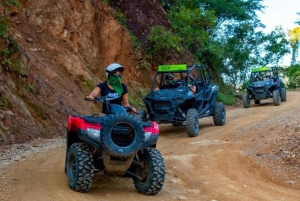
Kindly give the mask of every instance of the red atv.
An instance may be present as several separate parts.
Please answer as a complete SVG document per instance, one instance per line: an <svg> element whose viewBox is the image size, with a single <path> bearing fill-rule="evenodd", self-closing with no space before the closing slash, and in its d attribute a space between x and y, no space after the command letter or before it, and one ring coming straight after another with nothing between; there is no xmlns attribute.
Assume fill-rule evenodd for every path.
<svg viewBox="0 0 300 201"><path fill-rule="evenodd" d="M95 115L89 116L69 116L66 139L66 152L65 171L67 176L69 187L75 191L82 192L86 192L91 188L94 174L99 172L103 172L108 175L121 176L127 176L132 178L136 188L140 193L148 195L155 195L162 189L164 182L166 173L164 160L160 152L155 148L159 134L159 128L157 123L153 122L143 122L133 115L127 113L131 108L125 108L119 105L113 104L109 104L105 97L101 98L96 97L95 102L103 102L103 107L107 107L108 113L104 116Z"/></svg>

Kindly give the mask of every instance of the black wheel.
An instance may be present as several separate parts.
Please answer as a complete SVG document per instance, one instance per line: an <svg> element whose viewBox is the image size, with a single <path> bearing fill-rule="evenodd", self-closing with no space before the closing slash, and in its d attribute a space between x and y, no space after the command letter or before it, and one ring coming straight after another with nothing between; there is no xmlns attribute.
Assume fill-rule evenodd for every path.
<svg viewBox="0 0 300 201"><path fill-rule="evenodd" d="M66 170L68 181L69 187L73 190L79 192L87 192L91 187L93 180L93 169L94 171L93 163L93 159L92 154L89 148L86 144L82 143L73 143L68 151L68 152L66 164Z"/></svg>
<svg viewBox="0 0 300 201"><path fill-rule="evenodd" d="M226 120L226 109L224 104L220 102L217 102L215 105L213 115L213 120L215 125L218 126L223 126L225 124Z"/></svg>
<svg viewBox="0 0 300 201"><path fill-rule="evenodd" d="M286 89L284 88L282 88L280 92L281 101L284 102L287 100L286 93Z"/></svg>
<svg viewBox="0 0 300 201"><path fill-rule="evenodd" d="M254 99L255 104L260 104L261 102L261 101L256 99L255 101Z"/></svg>
<svg viewBox="0 0 300 201"><path fill-rule="evenodd" d="M161 154L157 149L148 147L145 151L144 149L143 152L139 152L138 156L142 165L135 168L135 174L140 176L141 178L139 179L133 176L133 180L135 185L136 190L143 194L150 195L154 195L158 193L162 188L165 180L165 176L166 172L164 160Z"/></svg>
<svg viewBox="0 0 300 201"><path fill-rule="evenodd" d="M280 99L280 95L278 90L274 90L273 93L273 102L275 106L279 106L281 101Z"/></svg>
<svg viewBox="0 0 300 201"><path fill-rule="evenodd" d="M249 108L250 106L250 98L248 93L244 93L242 97L242 101L243 101L244 108Z"/></svg>
<svg viewBox="0 0 300 201"><path fill-rule="evenodd" d="M198 113L196 109L192 108L187 111L186 123L187 133L189 137L196 137L198 135L199 129L199 122Z"/></svg>
<svg viewBox="0 0 300 201"><path fill-rule="evenodd" d="M104 149L109 155L117 157L128 157L134 155L137 151L141 149L141 147L144 143L145 137L144 131L141 123L138 119L131 115L126 113L121 113L123 114L106 115L107 118L103 121L101 132L100 134L101 144Z"/></svg>

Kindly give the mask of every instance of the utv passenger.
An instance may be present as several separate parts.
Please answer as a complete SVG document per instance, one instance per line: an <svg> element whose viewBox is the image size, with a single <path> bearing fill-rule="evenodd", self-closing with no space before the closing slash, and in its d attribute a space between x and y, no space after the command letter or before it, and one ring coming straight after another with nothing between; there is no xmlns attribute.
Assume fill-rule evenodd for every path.
<svg viewBox="0 0 300 201"><path fill-rule="evenodd" d="M175 88L179 87L181 84L175 82L174 79L174 78L173 74L169 73L166 77L166 84L164 85L162 85L158 88L160 89Z"/></svg>
<svg viewBox="0 0 300 201"><path fill-rule="evenodd" d="M124 106L130 106L128 98L128 90L126 85L121 82L121 80L122 74L125 68L121 65L117 63L113 63L109 65L108 65L106 69L106 73L107 81L98 84L94 89L87 97L87 99L92 100L100 93L101 97L106 96L108 99L110 104L116 104ZM102 114L99 115L103 115L106 114L106 110L107 106L103 105ZM132 107L132 112L135 113L136 109Z"/></svg>
<svg viewBox="0 0 300 201"><path fill-rule="evenodd" d="M185 78L186 82L188 86L194 94L196 93L197 89L196 85L194 85L194 79L192 75L189 75L189 76Z"/></svg>

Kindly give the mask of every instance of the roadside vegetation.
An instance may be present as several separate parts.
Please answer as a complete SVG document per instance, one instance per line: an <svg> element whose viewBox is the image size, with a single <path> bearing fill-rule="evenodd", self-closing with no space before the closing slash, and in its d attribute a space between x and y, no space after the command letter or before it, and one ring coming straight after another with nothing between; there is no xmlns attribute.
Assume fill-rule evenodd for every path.
<svg viewBox="0 0 300 201"><path fill-rule="evenodd" d="M168 15L172 28L168 29L160 26L153 27L151 33L148 37L149 42L144 48L150 56L150 63L163 64L170 54L174 55L183 53L186 50L192 53L194 62L208 64L214 81L220 86L221 90L218 99L226 104L233 105L239 93L243 88L247 81L252 68L264 66L276 66L282 68L283 75L286 79L288 88L295 88L299 87L300 74L299 65L296 60L298 54L300 26L286 33L281 26L269 33L263 33L264 26L259 19L256 13L264 11L263 0L258 0L240 1L236 0L232 1L220 0L196 0L192 1L182 0L159 0ZM292 60L290 66L278 66L285 55L292 52ZM295 19L295 26L300 24L300 20Z"/></svg>
<svg viewBox="0 0 300 201"><path fill-rule="evenodd" d="M252 68L264 66L276 66L280 67L285 80L286 87L290 89L298 88L300 84L300 76L299 64L297 60L300 42L300 20L295 18L295 28L285 32L282 27L278 27L269 33L263 33L264 26L258 18L257 13L264 11L263 0L255 0L243 1L235 0L231 1L223 0L158 0L165 10L171 25L170 29L160 26L155 26L151 28L151 32L147 38L147 43L140 43L132 33L131 36L135 48L140 49L145 53L140 67L143 68L165 64L171 56L178 58L187 62L192 59L194 63L200 63L208 65L212 76L215 83L220 86L220 92L217 99L228 105L234 105L239 96L239 92L243 90L243 86L247 85L248 77ZM0 5L2 12L0 18L0 40L4 41L4 47L0 49L0 58L2 71L10 73L16 77L20 77L24 76L26 72L21 69L19 60L12 59L11 55L18 51L18 45L8 34L10 23L11 6L19 8L22 6L18 0L1 0ZM286 54L292 54L291 62L289 66L279 66L280 62ZM126 17L117 9L116 16L122 26L126 28ZM191 53L192 58L188 57L186 52Z"/></svg>

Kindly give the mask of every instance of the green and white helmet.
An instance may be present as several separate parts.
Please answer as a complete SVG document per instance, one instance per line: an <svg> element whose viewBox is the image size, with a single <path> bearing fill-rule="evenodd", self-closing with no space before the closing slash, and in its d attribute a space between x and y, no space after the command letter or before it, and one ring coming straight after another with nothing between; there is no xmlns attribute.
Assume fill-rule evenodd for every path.
<svg viewBox="0 0 300 201"><path fill-rule="evenodd" d="M109 65L108 65L106 69L106 76L109 77L114 74L116 73L114 72L120 71L118 72L123 72L125 68L123 68L125 67L117 63L113 63Z"/></svg>

